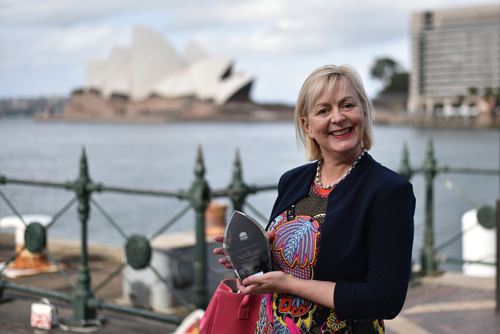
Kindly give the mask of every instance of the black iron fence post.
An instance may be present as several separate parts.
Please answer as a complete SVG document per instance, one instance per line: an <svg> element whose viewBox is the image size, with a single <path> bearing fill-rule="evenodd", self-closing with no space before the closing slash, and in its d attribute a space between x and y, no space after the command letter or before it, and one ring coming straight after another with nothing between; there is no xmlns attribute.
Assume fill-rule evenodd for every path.
<svg viewBox="0 0 500 334"><path fill-rule="evenodd" d="M401 162L397 172L407 180L409 181L411 178L413 174L409 161L409 156L406 143L404 143L403 148Z"/></svg>
<svg viewBox="0 0 500 334"><path fill-rule="evenodd" d="M435 273L437 268L434 247L434 238L433 215L433 184L434 178L437 172L437 165L434 156L432 137L429 137L426 156L422 168L425 174L426 187L425 206L425 229L424 246L422 254L422 273L425 275L431 275Z"/></svg>
<svg viewBox="0 0 500 334"><path fill-rule="evenodd" d="M195 271L194 294L193 299L197 308L204 309L208 306L207 272L206 238L205 231L205 211L211 199L211 191L207 182L204 178L205 172L204 164L201 147L199 147L195 167L195 179L189 191L189 199L195 211L196 228L195 226L196 234L195 257L194 267Z"/></svg>
<svg viewBox="0 0 500 334"><path fill-rule="evenodd" d="M88 263L87 234L88 228L87 223L89 218L90 208L90 199L93 189L93 184L89 176L87 160L85 149L82 149L79 177L74 183L72 187L78 198L78 215L81 225L81 251L80 264L78 270L78 280L76 293L73 297L73 305L74 313L71 325L77 327L85 327L88 320L92 320L96 318L96 313L95 308L91 308L87 306L87 302L93 295L91 289L91 277L89 272Z"/></svg>
<svg viewBox="0 0 500 334"><path fill-rule="evenodd" d="M438 166L435 158L432 137L429 136L426 154L424 161L420 169L412 169L409 162L409 154L405 143L403 148L400 165L398 169L399 174L408 180L416 173L424 173L425 179L425 217L424 244L421 256L421 275L435 275L438 270L438 262L437 251L446 246L452 242L460 239L463 232L438 247L434 247L434 222L433 217L434 213L433 202L433 182L438 173L460 173L486 175L498 175L499 171L491 169L463 168L457 168L445 166ZM446 187L455 192L455 194L474 207L478 205L466 197L464 199L463 193L458 189L454 189L445 184ZM498 295L498 304L500 304L500 272L497 264ZM478 263L478 261L470 261L457 259L447 258L447 262L454 262L458 261L459 263L470 262ZM500 254L500 245L496 244L498 249L497 254ZM498 240L500 243L500 234L498 234ZM497 223L500 225L500 216ZM499 315L500 313L500 305L499 308Z"/></svg>

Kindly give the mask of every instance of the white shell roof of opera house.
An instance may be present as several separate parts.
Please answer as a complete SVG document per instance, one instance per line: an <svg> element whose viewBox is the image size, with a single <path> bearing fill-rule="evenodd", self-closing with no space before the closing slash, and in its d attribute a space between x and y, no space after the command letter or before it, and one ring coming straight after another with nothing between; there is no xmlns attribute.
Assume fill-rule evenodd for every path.
<svg viewBox="0 0 500 334"><path fill-rule="evenodd" d="M85 81L85 90L94 89L99 90L104 98L109 98L112 94L125 95L134 101L141 101L152 95L162 96L166 98L195 97L201 100L211 100L219 105L223 104L242 88L253 82L253 77L232 71L233 60L227 57L210 57L197 45L193 42L189 43L184 54L180 56L162 36L146 28L137 25L133 29L132 48L113 47L109 58L105 60L90 60L86 62Z"/></svg>

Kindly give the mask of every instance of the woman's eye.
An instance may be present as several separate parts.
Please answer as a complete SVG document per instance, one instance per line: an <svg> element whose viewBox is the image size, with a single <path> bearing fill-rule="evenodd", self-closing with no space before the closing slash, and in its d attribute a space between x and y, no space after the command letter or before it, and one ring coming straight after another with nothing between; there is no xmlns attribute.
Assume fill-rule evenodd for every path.
<svg viewBox="0 0 500 334"><path fill-rule="evenodd" d="M327 109L323 108L324 109L320 109L318 112L318 114L325 114L327 111Z"/></svg>
<svg viewBox="0 0 500 334"><path fill-rule="evenodd" d="M350 103L345 103L343 107L347 109L351 109L354 108L354 105Z"/></svg>

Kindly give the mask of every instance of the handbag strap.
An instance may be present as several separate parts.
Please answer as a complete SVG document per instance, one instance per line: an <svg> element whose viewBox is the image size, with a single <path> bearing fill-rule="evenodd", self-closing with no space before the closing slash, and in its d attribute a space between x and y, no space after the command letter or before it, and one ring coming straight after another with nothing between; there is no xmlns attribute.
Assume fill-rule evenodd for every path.
<svg viewBox="0 0 500 334"><path fill-rule="evenodd" d="M245 295L240 304L238 319L248 319L250 311L250 295Z"/></svg>

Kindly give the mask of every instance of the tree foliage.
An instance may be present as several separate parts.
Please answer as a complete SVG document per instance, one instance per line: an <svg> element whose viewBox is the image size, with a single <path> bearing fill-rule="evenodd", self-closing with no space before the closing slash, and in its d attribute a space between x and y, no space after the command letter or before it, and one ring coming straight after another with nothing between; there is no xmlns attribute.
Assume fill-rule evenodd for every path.
<svg viewBox="0 0 500 334"><path fill-rule="evenodd" d="M380 93L407 93L409 86L409 73L405 71L401 65L394 60L390 58L378 58L373 65L370 70L371 77L381 81L383 85L383 88Z"/></svg>

